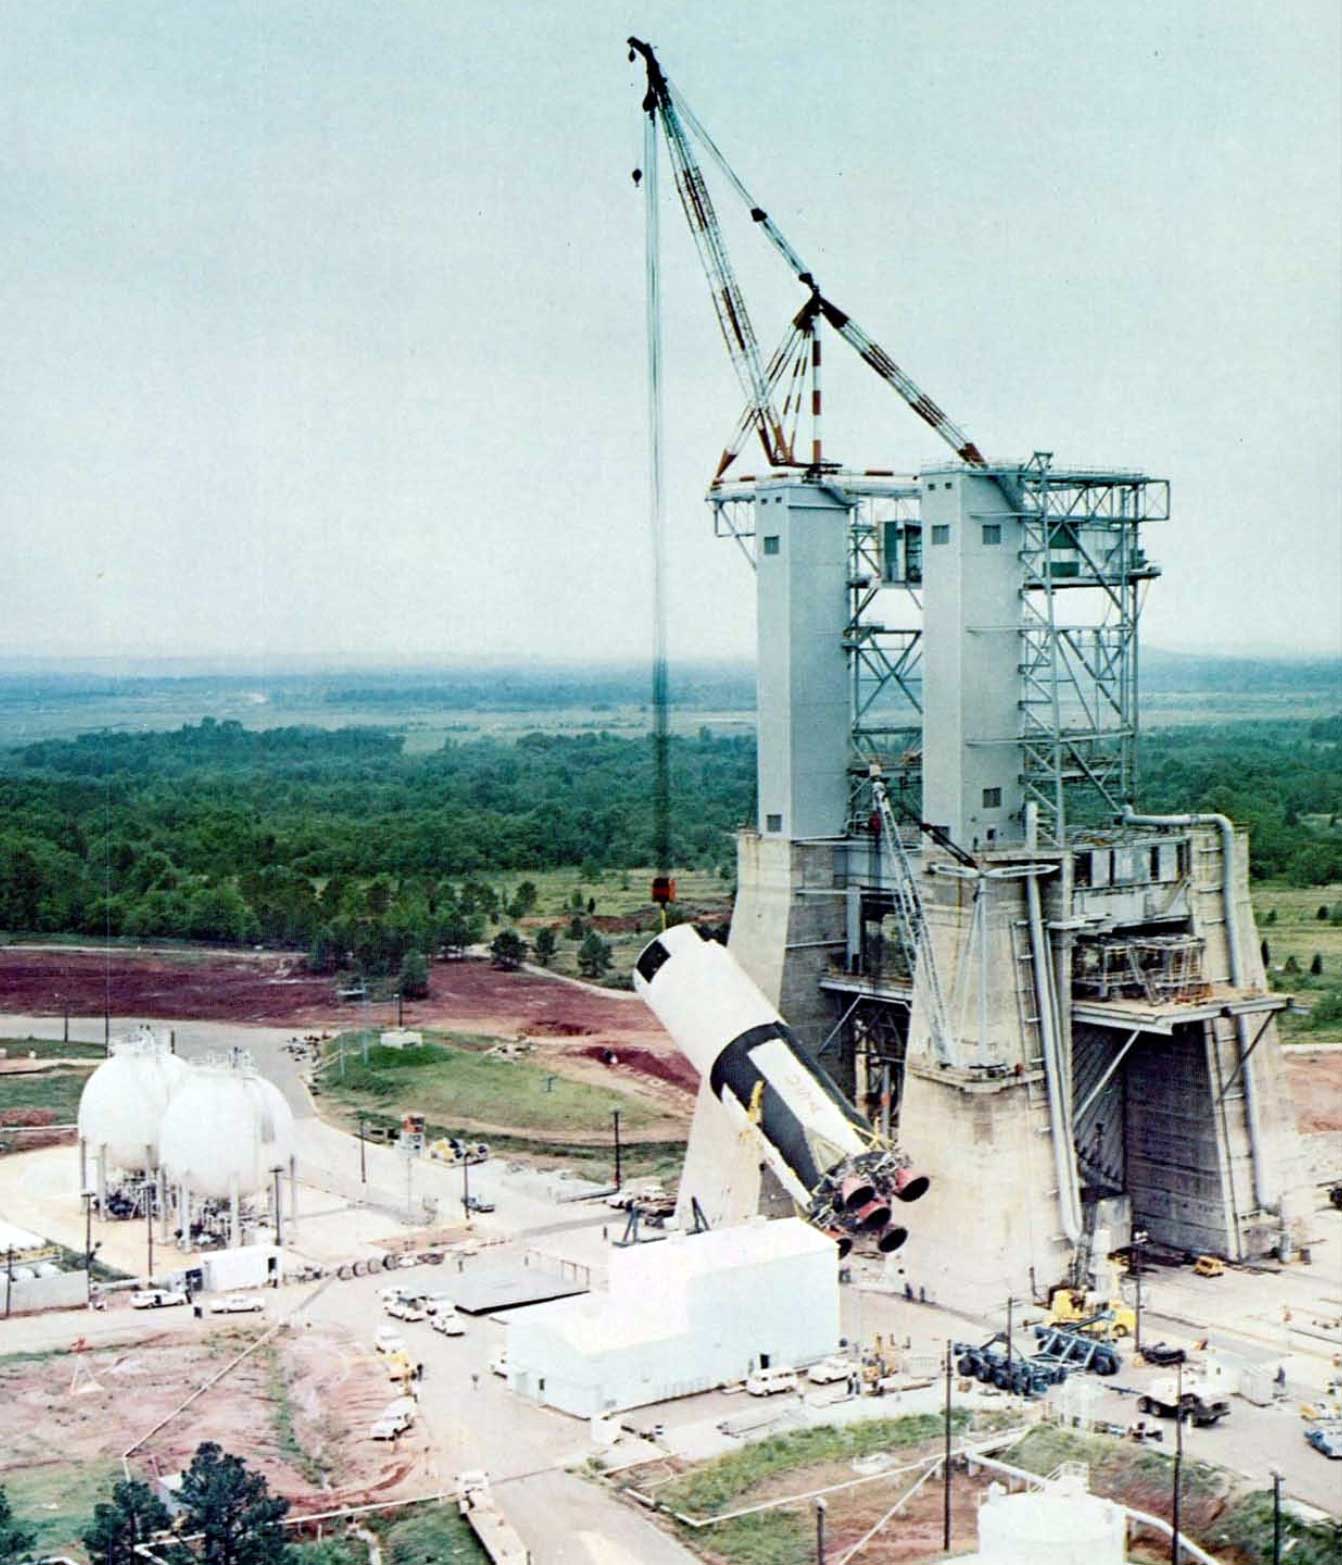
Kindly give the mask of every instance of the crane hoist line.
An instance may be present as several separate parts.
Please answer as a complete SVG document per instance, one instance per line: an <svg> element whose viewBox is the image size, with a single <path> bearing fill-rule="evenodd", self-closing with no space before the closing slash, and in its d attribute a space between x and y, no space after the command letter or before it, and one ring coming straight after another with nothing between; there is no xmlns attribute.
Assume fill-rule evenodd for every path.
<svg viewBox="0 0 1342 1565"><path fill-rule="evenodd" d="M736 439L725 448L712 482L717 485L735 457L745 432L756 430L769 465L819 471L824 463L819 437L820 408L818 323L822 320L970 467L988 466L976 444L861 326L822 292L812 271L749 190L664 72L651 45L632 36L627 39L630 59L643 58L648 85L641 105L651 126L660 125L675 174L678 195L705 273L721 332L747 402ZM810 294L766 368L761 359L759 344L691 138L709 156L775 250ZM798 461L773 396L791 366L795 372L797 336L814 345L812 411L815 430L810 461Z"/></svg>

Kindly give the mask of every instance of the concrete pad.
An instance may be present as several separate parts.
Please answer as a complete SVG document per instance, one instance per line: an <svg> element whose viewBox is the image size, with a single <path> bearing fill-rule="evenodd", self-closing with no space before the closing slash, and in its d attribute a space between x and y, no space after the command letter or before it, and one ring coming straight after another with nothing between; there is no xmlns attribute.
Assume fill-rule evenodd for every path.
<svg viewBox="0 0 1342 1565"><path fill-rule="evenodd" d="M554 1300L588 1292L587 1284L573 1277L515 1263L475 1269L452 1281L453 1301L459 1312L475 1316Z"/></svg>

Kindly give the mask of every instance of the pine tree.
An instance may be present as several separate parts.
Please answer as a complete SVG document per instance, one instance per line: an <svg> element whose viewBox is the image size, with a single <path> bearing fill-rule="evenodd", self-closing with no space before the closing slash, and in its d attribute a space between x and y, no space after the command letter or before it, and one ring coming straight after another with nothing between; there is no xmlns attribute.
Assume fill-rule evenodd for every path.
<svg viewBox="0 0 1342 1565"><path fill-rule="evenodd" d="M148 1485L138 1480L123 1480L115 1484L110 1502L100 1501L95 1507L91 1523L81 1537L92 1565L142 1565L142 1557L135 1553L136 1547L170 1526L170 1514Z"/></svg>
<svg viewBox="0 0 1342 1565"><path fill-rule="evenodd" d="M184 1518L183 1532L200 1536L191 1546L177 1546L182 1565L286 1565L289 1551L279 1524L290 1508L287 1499L271 1495L264 1475L249 1471L242 1458L224 1453L215 1442L201 1443L183 1476L179 1496Z"/></svg>
<svg viewBox="0 0 1342 1565"><path fill-rule="evenodd" d="M36 1542L36 1531L17 1520L14 1516L4 1487L0 1484L0 1565L15 1565L31 1556Z"/></svg>

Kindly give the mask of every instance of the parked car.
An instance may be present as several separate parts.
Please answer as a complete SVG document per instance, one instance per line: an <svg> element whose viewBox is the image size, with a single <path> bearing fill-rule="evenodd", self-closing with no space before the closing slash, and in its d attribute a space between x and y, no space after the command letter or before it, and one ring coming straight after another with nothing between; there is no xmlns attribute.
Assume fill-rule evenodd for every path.
<svg viewBox="0 0 1342 1565"><path fill-rule="evenodd" d="M499 1352L489 1363L489 1368L492 1373L506 1379L509 1374L506 1349Z"/></svg>
<svg viewBox="0 0 1342 1565"><path fill-rule="evenodd" d="M466 1335L466 1327L454 1309L440 1310L434 1314L431 1320L431 1329L445 1336L457 1337Z"/></svg>
<svg viewBox="0 0 1342 1565"><path fill-rule="evenodd" d="M1171 1366L1186 1362L1187 1358L1186 1350L1171 1346L1162 1341L1157 1343L1144 1346L1141 1351L1142 1358L1149 1364L1157 1366Z"/></svg>
<svg viewBox="0 0 1342 1565"><path fill-rule="evenodd" d="M150 1309L186 1305L188 1301L185 1292L176 1290L158 1289L132 1291L130 1300L132 1309Z"/></svg>
<svg viewBox="0 0 1342 1565"><path fill-rule="evenodd" d="M847 1380L853 1372L853 1366L850 1361L838 1356L832 1356L810 1366L807 1372L807 1379L814 1384L829 1384Z"/></svg>
<svg viewBox="0 0 1342 1565"><path fill-rule="evenodd" d="M405 1341L403 1335L396 1328L384 1325L378 1328L375 1338L375 1347L379 1353L387 1354L405 1351Z"/></svg>
<svg viewBox="0 0 1342 1565"><path fill-rule="evenodd" d="M1342 1460L1342 1424L1328 1424L1315 1426L1305 1431L1305 1437L1309 1445L1326 1457L1333 1460Z"/></svg>
<svg viewBox="0 0 1342 1565"><path fill-rule="evenodd" d="M431 1318L441 1312L452 1313L454 1309L454 1303L451 1294L445 1291L435 1291L418 1294L414 1300Z"/></svg>
<svg viewBox="0 0 1342 1565"><path fill-rule="evenodd" d="M413 1397L403 1397L394 1401L386 1407L372 1426L369 1433L371 1440L394 1440L413 1425L416 1413L416 1405Z"/></svg>
<svg viewBox="0 0 1342 1565"><path fill-rule="evenodd" d="M235 1294L225 1296L212 1300L208 1306L210 1313L251 1313L263 1311L263 1300L253 1295Z"/></svg>
<svg viewBox="0 0 1342 1565"><path fill-rule="evenodd" d="M794 1392L798 1389L798 1377L794 1369L783 1367L773 1367L759 1370L749 1375L745 1383L745 1390L752 1396L768 1396L779 1393Z"/></svg>
<svg viewBox="0 0 1342 1565"><path fill-rule="evenodd" d="M493 1213L496 1209L494 1203L486 1199L474 1195L467 1197L464 1204L467 1211L482 1214Z"/></svg>
<svg viewBox="0 0 1342 1565"><path fill-rule="evenodd" d="M384 1303L385 1313L393 1318L403 1321L412 1323L422 1321L426 1318L426 1313L418 1304L401 1299Z"/></svg>

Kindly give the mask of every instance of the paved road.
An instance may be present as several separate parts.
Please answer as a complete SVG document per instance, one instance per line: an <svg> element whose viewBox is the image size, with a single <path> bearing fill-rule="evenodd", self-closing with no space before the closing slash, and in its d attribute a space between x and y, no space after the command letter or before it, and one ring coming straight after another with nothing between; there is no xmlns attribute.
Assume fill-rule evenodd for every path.
<svg viewBox="0 0 1342 1565"><path fill-rule="evenodd" d="M635 1510L616 1500L608 1491L555 1466L567 1456L585 1457L591 1449L587 1424L519 1399L488 1368L489 1359L504 1345L505 1327L484 1317L470 1321L465 1338L446 1339L422 1324L405 1326L408 1347L426 1369L420 1398L424 1418L433 1438L441 1474L447 1480L464 1468L483 1467L489 1472L500 1504L532 1551L537 1565L690 1565L695 1557ZM357 1279L326 1290L309 1308L313 1320L339 1323L368 1345L382 1320L376 1292L387 1283L384 1277ZM418 1270L409 1276L437 1280L439 1272ZM466 1263L469 1267L490 1264L484 1255ZM451 1271L443 1268L443 1286L450 1287Z"/></svg>

